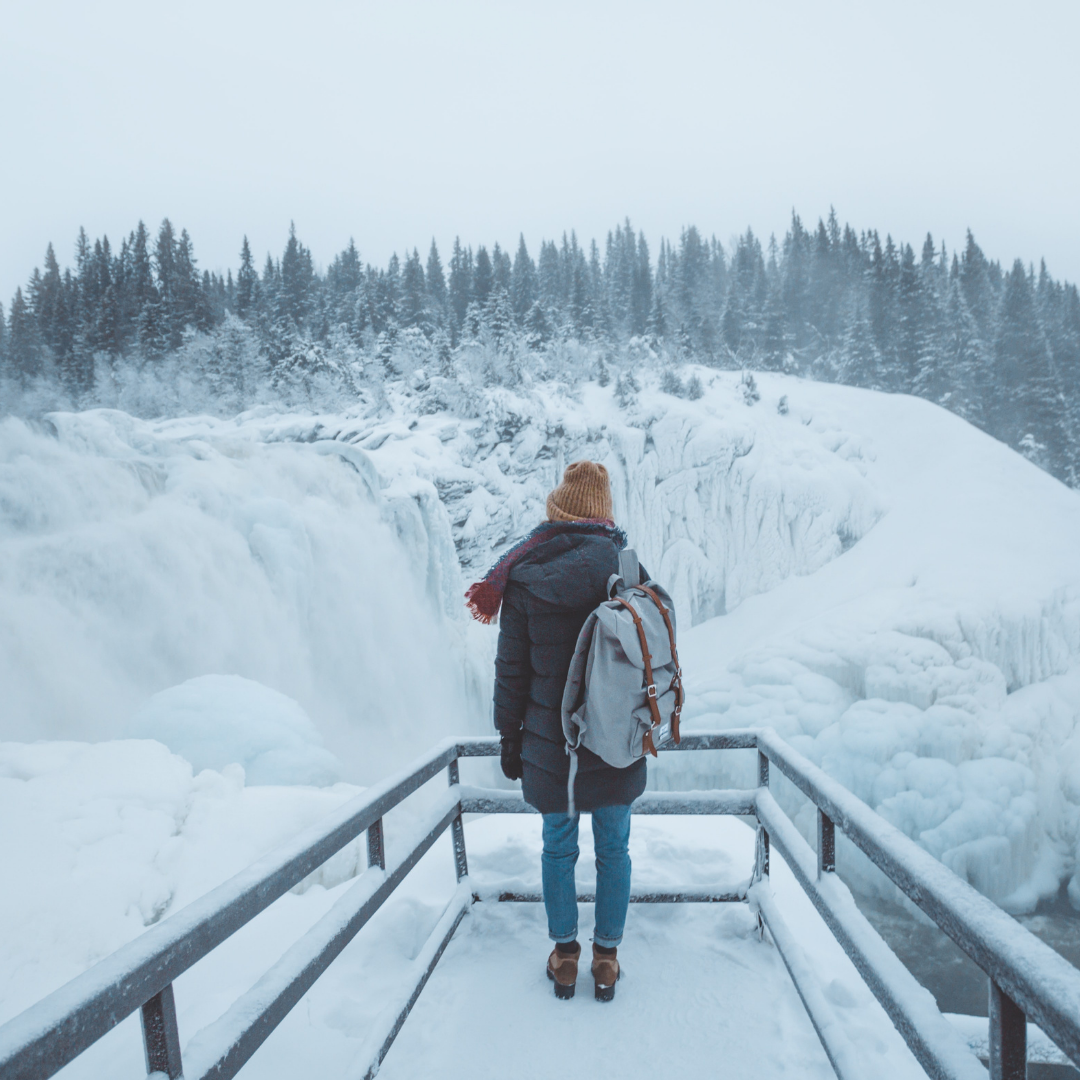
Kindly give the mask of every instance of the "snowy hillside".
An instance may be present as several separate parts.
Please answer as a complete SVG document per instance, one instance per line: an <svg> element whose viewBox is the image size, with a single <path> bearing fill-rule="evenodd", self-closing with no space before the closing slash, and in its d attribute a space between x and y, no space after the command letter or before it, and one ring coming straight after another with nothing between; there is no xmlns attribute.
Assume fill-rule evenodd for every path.
<svg viewBox="0 0 1080 1080"><path fill-rule="evenodd" d="M924 401L762 374L757 397L732 374L697 369L705 388L700 400L669 396L648 383L633 395L591 383L571 395L549 385L451 400L419 371L381 402L322 417L254 412L229 421L200 417L146 423L113 411L53 415L41 430L12 419L0 422L0 682L4 687L0 776L4 813L38 823L25 835L0 837L0 858L23 885L4 901L5 1013L116 946L355 789L250 785L373 781L447 733L487 731L494 630L467 621L461 594L503 548L540 520L544 497L567 462L588 455L611 469L617 515L652 574L667 583L678 606L691 728L769 724L990 897L1022 909L1066 883L1080 907L1077 849L1080 829L1080 497L1005 447ZM652 768L654 786L748 782L751 763L733 755L675 756ZM76 923L87 944L53 965L41 957L68 938L27 933L31 923L67 926L75 900L58 886L72 872L93 902ZM840 848L840 871L871 888L881 885L850 849ZM180 758L145 740L85 745L122 736L163 740ZM16 973L39 962L41 977L20 984ZM778 795L799 815L799 800L778 781ZM211 838L202 821L231 822ZM354 873L355 852L334 873Z"/></svg>

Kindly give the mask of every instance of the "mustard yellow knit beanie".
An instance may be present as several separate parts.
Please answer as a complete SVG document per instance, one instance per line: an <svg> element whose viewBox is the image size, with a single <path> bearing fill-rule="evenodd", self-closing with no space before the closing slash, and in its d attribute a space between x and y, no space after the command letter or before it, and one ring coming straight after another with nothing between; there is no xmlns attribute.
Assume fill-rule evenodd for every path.
<svg viewBox="0 0 1080 1080"><path fill-rule="evenodd" d="M612 519L613 512L611 492L608 473L604 465L590 461L579 461L566 466L562 482L547 497L546 507L548 519L552 521L569 521L587 519Z"/></svg>

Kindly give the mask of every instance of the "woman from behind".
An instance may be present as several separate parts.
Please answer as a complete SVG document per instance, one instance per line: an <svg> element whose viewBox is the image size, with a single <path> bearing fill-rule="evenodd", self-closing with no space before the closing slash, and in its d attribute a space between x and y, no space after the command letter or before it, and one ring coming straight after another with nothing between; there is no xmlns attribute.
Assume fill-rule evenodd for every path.
<svg viewBox="0 0 1080 1080"><path fill-rule="evenodd" d="M626 544L625 534L613 523L610 481L604 465L583 460L566 467L562 483L547 496L547 520L502 556L485 578L466 593L473 615L490 623L501 610L494 696L494 721L501 737L501 765L506 777L521 780L524 799L543 815L542 882L549 934L555 944L546 969L560 999L574 996L580 953L575 873L578 856L578 814L567 814L569 765L561 717L562 696L577 638L590 612L607 598L608 579L619 571L619 552ZM610 766L583 746L578 751L578 769L574 790L577 811L591 813L597 874L592 966L596 998L611 1001L620 970L616 950L622 939L630 893L630 805L644 790L647 775L644 757L623 770Z"/></svg>

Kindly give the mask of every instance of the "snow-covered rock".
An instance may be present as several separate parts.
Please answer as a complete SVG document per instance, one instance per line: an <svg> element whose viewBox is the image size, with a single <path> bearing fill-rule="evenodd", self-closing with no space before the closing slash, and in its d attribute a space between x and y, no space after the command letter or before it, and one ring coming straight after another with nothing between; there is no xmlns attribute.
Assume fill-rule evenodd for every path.
<svg viewBox="0 0 1080 1080"><path fill-rule="evenodd" d="M153 695L136 713L127 731L131 738L156 739L188 761L196 772L206 769L222 770L231 763L243 767L248 785L286 784L330 785L340 779L341 763L327 751L311 719L295 701L274 690L238 676L208 675L192 679Z"/></svg>
<svg viewBox="0 0 1080 1080"><path fill-rule="evenodd" d="M247 787L242 769L234 765L193 775L191 765L157 741L130 739L91 744L75 742L0 743L0 820L19 825L0 829L0 862L6 870L0 897L0 1021L5 1020L105 956L163 917L179 909L355 795L358 789L342 783L331 787ZM318 884L328 888L352 877L365 863L362 837L347 846L297 891Z"/></svg>

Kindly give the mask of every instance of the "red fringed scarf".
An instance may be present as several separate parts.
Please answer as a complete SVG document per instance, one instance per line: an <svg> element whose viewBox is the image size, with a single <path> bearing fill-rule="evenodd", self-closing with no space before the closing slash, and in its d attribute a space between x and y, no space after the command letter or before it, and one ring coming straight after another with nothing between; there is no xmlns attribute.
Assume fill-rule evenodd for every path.
<svg viewBox="0 0 1080 1080"><path fill-rule="evenodd" d="M510 572L516 563L540 544L558 534L571 532L606 536L613 540L620 550L626 546L627 540L624 532L608 519L586 519L575 521L547 521L534 528L527 536L512 547L496 562L483 579L471 585L465 594L466 603L474 618L485 624L490 624L498 614Z"/></svg>

